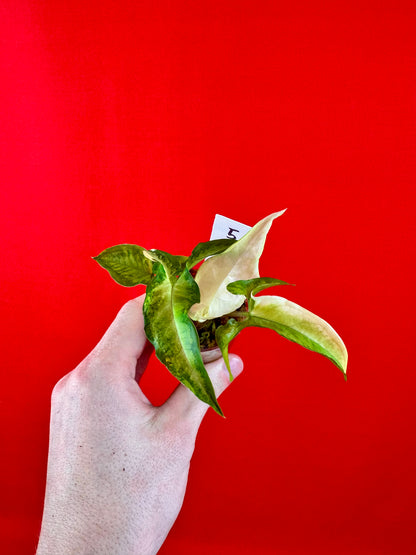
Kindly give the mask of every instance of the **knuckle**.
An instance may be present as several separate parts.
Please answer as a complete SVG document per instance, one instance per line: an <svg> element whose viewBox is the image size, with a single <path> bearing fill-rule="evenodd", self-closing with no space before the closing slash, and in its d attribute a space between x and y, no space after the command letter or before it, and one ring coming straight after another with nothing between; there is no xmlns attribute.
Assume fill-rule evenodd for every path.
<svg viewBox="0 0 416 555"><path fill-rule="evenodd" d="M52 400L57 400L65 390L68 379L68 375L65 375L57 382L53 388L52 393Z"/></svg>
<svg viewBox="0 0 416 555"><path fill-rule="evenodd" d="M71 380L71 373L64 376L57 382L53 388L51 396L51 401L52 407L62 403L63 400L66 396L70 387L69 384Z"/></svg>
<svg viewBox="0 0 416 555"><path fill-rule="evenodd" d="M82 362L78 367L62 377L55 385L53 388L51 398L53 405L61 401L65 397L73 395L74 393L87 386L89 379L89 373L85 365Z"/></svg>

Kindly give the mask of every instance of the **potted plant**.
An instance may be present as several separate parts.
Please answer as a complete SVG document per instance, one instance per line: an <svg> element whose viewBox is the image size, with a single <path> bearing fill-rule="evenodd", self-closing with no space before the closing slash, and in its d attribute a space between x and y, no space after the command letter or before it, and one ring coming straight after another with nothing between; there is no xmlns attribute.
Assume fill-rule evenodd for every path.
<svg viewBox="0 0 416 555"><path fill-rule="evenodd" d="M266 237L274 219L284 214L285 210L271 214L260 221L241 239L222 239L199 243L188 256L173 255L157 249L146 249L138 245L126 244L117 245L106 249L94 258L111 276L119 284L128 287L143 284L147 286L143 309L146 336L153 345L157 357L177 379L187 387L202 401L208 403L218 414L223 415L203 362L222 353L232 380L228 358L228 344L245 328L251 326L269 328L286 338L327 357L346 375L348 353L341 338L329 324L316 315L283 297L257 294L269 287L287 285L284 281L259 275L259 260L263 250Z"/></svg>

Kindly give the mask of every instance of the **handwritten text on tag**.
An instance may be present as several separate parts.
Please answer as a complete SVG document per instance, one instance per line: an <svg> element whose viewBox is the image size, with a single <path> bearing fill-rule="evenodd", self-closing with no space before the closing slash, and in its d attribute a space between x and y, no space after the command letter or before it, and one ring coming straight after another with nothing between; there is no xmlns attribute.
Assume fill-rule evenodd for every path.
<svg viewBox="0 0 416 555"><path fill-rule="evenodd" d="M229 239L239 239L245 235L251 228L251 227L234 220L218 214L216 214L214 221L210 239L211 240L228 238Z"/></svg>

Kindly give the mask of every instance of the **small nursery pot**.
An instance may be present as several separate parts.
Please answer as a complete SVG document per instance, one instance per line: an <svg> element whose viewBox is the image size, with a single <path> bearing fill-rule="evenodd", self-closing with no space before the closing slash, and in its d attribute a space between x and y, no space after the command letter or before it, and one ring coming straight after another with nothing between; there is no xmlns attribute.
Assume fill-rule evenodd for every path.
<svg viewBox="0 0 416 555"><path fill-rule="evenodd" d="M215 361L215 360L220 359L222 355L221 351L218 347L214 347L209 349L203 350L201 352L202 359L204 363L204 364Z"/></svg>

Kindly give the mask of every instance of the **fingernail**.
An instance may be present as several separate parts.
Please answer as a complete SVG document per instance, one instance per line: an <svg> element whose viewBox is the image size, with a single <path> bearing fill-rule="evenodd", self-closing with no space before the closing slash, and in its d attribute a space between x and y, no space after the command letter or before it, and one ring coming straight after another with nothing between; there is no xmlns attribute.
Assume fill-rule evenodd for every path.
<svg viewBox="0 0 416 555"><path fill-rule="evenodd" d="M239 375L242 371L244 366L242 359L237 355L231 354L229 357L230 366L231 372L234 378Z"/></svg>

